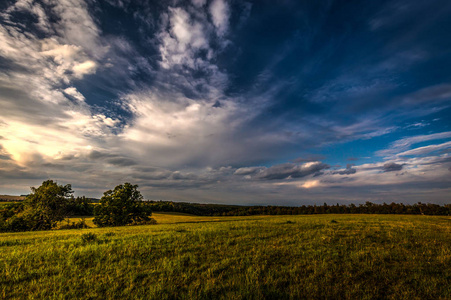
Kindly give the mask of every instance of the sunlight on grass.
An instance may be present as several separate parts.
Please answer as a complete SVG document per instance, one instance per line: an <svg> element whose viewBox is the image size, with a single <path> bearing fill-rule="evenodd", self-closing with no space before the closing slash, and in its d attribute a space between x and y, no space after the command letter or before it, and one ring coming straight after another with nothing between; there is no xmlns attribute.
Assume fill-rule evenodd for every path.
<svg viewBox="0 0 451 300"><path fill-rule="evenodd" d="M157 225L14 233L0 234L0 284L3 298L120 298L153 299L194 298L198 299L301 298L342 298L447 299L451 297L451 287L449 283L451 276L451 218L444 217L377 215L254 216L250 217L202 217L180 214L154 213Z"/></svg>

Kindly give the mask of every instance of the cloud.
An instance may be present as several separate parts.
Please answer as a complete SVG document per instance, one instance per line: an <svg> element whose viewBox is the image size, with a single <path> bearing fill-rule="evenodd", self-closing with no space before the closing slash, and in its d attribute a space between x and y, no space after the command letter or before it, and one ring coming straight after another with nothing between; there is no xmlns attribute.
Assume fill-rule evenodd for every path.
<svg viewBox="0 0 451 300"><path fill-rule="evenodd" d="M272 166L269 168L262 169L259 173L256 174L255 178L259 179L272 180L277 180L291 178L299 178L314 174L330 167L329 165L318 162L311 162L300 165L292 163L288 163Z"/></svg>
<svg viewBox="0 0 451 300"><path fill-rule="evenodd" d="M311 156L304 157L300 157L293 160L293 162L297 163L310 162L314 161L323 160L327 157L323 155L309 155Z"/></svg>
<svg viewBox="0 0 451 300"><path fill-rule="evenodd" d="M307 189L311 188L316 187L319 185L319 180L309 180L311 181L306 181L303 185L302 183L302 187Z"/></svg>
<svg viewBox="0 0 451 300"><path fill-rule="evenodd" d="M0 129L0 134L9 138L1 141L2 146L10 155L14 164L31 172L39 172L32 160L39 158L43 166L55 166L54 161L69 158L74 162L82 157L87 150L87 145L99 145L105 137L112 134L110 126L117 124L117 120L98 113L93 113L93 109L86 103L86 99L72 84L97 71L97 60L105 53L98 36L100 32L91 18L84 2L72 1L44 1L40 4L32 1L18 1L1 14L7 22L0 27L0 53L5 60L7 75L0 76L0 103L2 107L0 115L4 122ZM20 23L13 15L15 10L20 10L24 13L41 14L39 23L34 23L40 31L36 31L31 27L24 30L22 26L34 26L32 22L26 25ZM45 22L58 16L51 24ZM77 17L66 15L75 13Z"/></svg>
<svg viewBox="0 0 451 300"><path fill-rule="evenodd" d="M437 101L445 101L451 99L451 84L440 84L424 88L420 90L410 94L404 97L404 102L410 104L417 104L426 102Z"/></svg>
<svg viewBox="0 0 451 300"><path fill-rule="evenodd" d="M399 171L403 169L403 165L402 164L398 164L393 162L388 162L390 163L385 163L382 167L383 172L388 172Z"/></svg>
<svg viewBox="0 0 451 300"><path fill-rule="evenodd" d="M326 164L322 163L318 161L309 162L302 164L292 163L288 163L276 165L269 167L244 167L236 169L233 174L235 175L242 176L249 179L260 180L275 180L294 179L306 177L312 175L320 175L322 171L330 168L330 166Z"/></svg>
<svg viewBox="0 0 451 300"><path fill-rule="evenodd" d="M64 93L81 102L83 102L85 101L85 97L74 87L69 87L65 89L64 88Z"/></svg>
<svg viewBox="0 0 451 300"><path fill-rule="evenodd" d="M349 175L354 174L358 171L354 168L351 167L355 165L353 164L347 164L347 165L346 169L344 169L332 172L334 174L345 175Z"/></svg>
<svg viewBox="0 0 451 300"><path fill-rule="evenodd" d="M251 175L255 174L260 171L264 169L266 167L244 167L237 169L234 173L234 175Z"/></svg>
<svg viewBox="0 0 451 300"><path fill-rule="evenodd" d="M302 17L282 8L256 3L203 0L140 3L138 9L127 1L108 1L123 15L104 23L112 8L93 1L69 0L21 0L3 6L1 13L0 44L1 67L0 78L0 187L20 190L50 177L72 184L88 195L98 196L100 192L126 180L139 184L147 197L191 201L196 198L206 202L290 203L295 205L317 201L360 201L363 194L381 200L383 195L398 195L397 186L404 187L405 196L408 187L415 188L416 184L439 190L435 199L442 199L448 185L449 147L447 141L411 149L414 144L450 138L449 133L428 134L399 140L380 152L381 156L391 156L390 161L348 166L339 170L321 162L325 157L307 155L311 153L330 153L327 159L336 160L337 155L329 151L331 146L347 147L346 142L384 136L389 141L395 134L402 134L408 119L419 132L429 120L413 121L411 110L396 111L400 106L419 105L418 111L430 103L443 105L449 98L449 86L444 82L412 92L399 72L409 73L407 67L434 56L421 49L402 50L387 39L390 49L388 54L380 47L373 47L379 56L366 55L364 60L352 51L359 42L343 43L339 39L364 35L356 25L350 32L338 32L336 40L327 39L321 10L313 23L309 11L301 4ZM262 29L274 12L274 32ZM400 167L402 172L381 171ZM332 25L339 19L327 19Z"/></svg>
<svg viewBox="0 0 451 300"><path fill-rule="evenodd" d="M84 75L91 74L95 73L97 66L97 65L94 61L90 60L74 65L73 70L75 77L80 78L82 78Z"/></svg>
<svg viewBox="0 0 451 300"><path fill-rule="evenodd" d="M159 39L161 40L160 51L162 60L161 65L162 67L167 69L177 65L184 65L194 69L204 66L205 62L201 59L197 59L196 55L199 51L204 50L211 54L212 53L206 36L207 29L203 23L193 20L188 13L188 12L181 8L177 7L178 8L170 8L166 19L163 19L162 30L159 34ZM165 30L168 26L170 30L169 32Z"/></svg>
<svg viewBox="0 0 451 300"><path fill-rule="evenodd" d="M182 174L182 173L178 171L171 173L171 179L176 180L194 180L198 178L195 174L190 173L186 174Z"/></svg>
<svg viewBox="0 0 451 300"><path fill-rule="evenodd" d="M11 160L11 156L7 151L3 149L2 145L0 145L0 160Z"/></svg>
<svg viewBox="0 0 451 300"><path fill-rule="evenodd" d="M229 11L229 7L226 1L224 0L213 0L213 1L210 6L210 13L214 24L216 28L217 35L220 37L224 36L227 33L228 29L229 16L230 12Z"/></svg>
<svg viewBox="0 0 451 300"><path fill-rule="evenodd" d="M135 165L137 164L134 160L129 158L123 157L114 157L116 158L111 158L106 160L107 163L117 166L125 167Z"/></svg>
<svg viewBox="0 0 451 300"><path fill-rule="evenodd" d="M441 133L436 133L425 135L420 135L404 138L391 143L390 148L382 150L376 152L376 156L385 156L387 157L399 154L408 150L411 146L415 144L434 140L445 139L451 138L451 132L439 132Z"/></svg>
<svg viewBox="0 0 451 300"><path fill-rule="evenodd" d="M450 142L446 142L441 144L434 145L430 145L416 148L411 150L405 151L397 154L397 156L419 156L442 150L442 151L446 151L447 149L451 148L451 140Z"/></svg>
<svg viewBox="0 0 451 300"><path fill-rule="evenodd" d="M207 1L208 0L192 0L192 3L197 7L201 7L205 5Z"/></svg>

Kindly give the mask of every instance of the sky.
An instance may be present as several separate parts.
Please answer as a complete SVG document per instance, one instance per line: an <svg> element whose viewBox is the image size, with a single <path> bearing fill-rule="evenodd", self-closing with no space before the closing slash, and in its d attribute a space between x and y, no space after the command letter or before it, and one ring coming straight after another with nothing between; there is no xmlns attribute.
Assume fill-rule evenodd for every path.
<svg viewBox="0 0 451 300"><path fill-rule="evenodd" d="M49 178L61 184L72 184L75 194L100 198L103 192L125 182L137 184L145 199L252 205L300 205L373 202L432 203L451 203L451 2L447 0L414 1L410 0L372 1L279 1L209 0L176 1L100 0L8 0L0 2L0 194L26 194Z"/></svg>

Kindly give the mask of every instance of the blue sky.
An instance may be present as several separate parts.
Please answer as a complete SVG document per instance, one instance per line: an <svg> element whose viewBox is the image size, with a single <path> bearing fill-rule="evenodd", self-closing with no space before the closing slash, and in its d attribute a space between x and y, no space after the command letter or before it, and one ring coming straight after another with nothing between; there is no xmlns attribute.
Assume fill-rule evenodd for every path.
<svg viewBox="0 0 451 300"><path fill-rule="evenodd" d="M449 203L451 191L451 4L447 1L282 1L194 0L190 1L62 0L1 1L0 8L0 194L24 194L48 178L72 184L77 194L98 197L106 190L124 182L138 184L145 198L210 203L292 205L332 203L393 202L413 203L418 202Z"/></svg>

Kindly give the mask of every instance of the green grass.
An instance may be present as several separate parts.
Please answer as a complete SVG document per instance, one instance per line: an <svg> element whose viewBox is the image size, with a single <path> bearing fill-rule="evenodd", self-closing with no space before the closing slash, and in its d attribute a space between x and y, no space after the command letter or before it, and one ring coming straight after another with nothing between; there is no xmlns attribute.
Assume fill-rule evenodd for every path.
<svg viewBox="0 0 451 300"><path fill-rule="evenodd" d="M0 209L4 204L5 206L11 204L20 203L20 201L0 201Z"/></svg>
<svg viewBox="0 0 451 300"><path fill-rule="evenodd" d="M451 217L380 215L253 216L249 217L199 217L187 215L155 213L153 216L160 224L147 226L100 228L0 234L0 297L18 299L135 299L275 299L303 298L356 299L451 299Z"/></svg>

